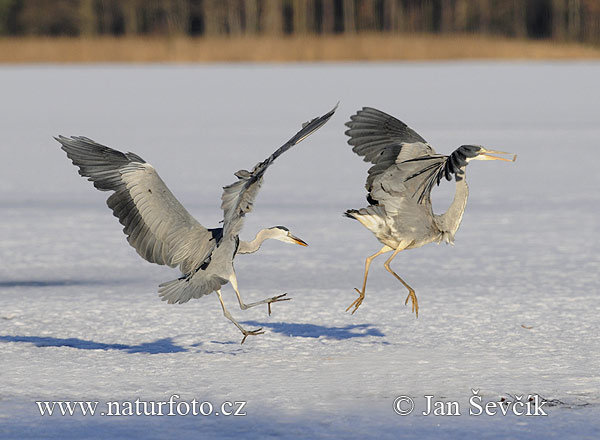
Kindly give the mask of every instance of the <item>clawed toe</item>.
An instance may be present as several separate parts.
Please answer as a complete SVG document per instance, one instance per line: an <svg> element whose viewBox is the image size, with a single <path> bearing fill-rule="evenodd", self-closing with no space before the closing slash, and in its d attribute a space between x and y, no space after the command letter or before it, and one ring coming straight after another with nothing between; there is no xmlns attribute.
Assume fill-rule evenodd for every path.
<svg viewBox="0 0 600 440"><path fill-rule="evenodd" d="M258 329L249 331L245 330L241 331L244 335L243 339L242 339L241 343L242 345L245 341L247 337L247 336L254 335L264 334L265 333L261 328Z"/></svg>
<svg viewBox="0 0 600 440"><path fill-rule="evenodd" d="M364 298L364 293L355 288L355 290L359 295L359 296L346 310L347 313L354 306L354 310L350 314L354 314L362 303L362 302Z"/></svg>
<svg viewBox="0 0 600 440"><path fill-rule="evenodd" d="M409 300L409 298L412 302L412 312L414 312L416 316L417 319L418 317L418 303L417 298L415 292L411 290L408 295L405 301L405 305L407 305Z"/></svg>
<svg viewBox="0 0 600 440"><path fill-rule="evenodd" d="M284 297L288 294L286 293L270 298L267 302L268 310L268 314L270 317L271 313L271 303L285 301L291 300L293 298L282 298Z"/></svg>

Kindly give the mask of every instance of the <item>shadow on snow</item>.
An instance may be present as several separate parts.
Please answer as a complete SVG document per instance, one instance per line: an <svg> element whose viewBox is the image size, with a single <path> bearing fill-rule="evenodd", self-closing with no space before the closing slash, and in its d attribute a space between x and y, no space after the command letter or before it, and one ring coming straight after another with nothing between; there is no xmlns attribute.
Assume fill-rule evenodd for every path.
<svg viewBox="0 0 600 440"><path fill-rule="evenodd" d="M117 344L109 344L75 338L60 338L32 336L16 336L4 335L0 337L0 341L5 342L18 342L31 343L38 347L63 347L63 346L87 350L122 350L128 353L145 353L152 354L167 353L184 352L188 350L173 343L172 338L166 338L157 340L153 342L143 343L137 345Z"/></svg>
<svg viewBox="0 0 600 440"><path fill-rule="evenodd" d="M276 323L269 323L254 321L244 321L244 324L257 327L268 328L277 333L292 337L318 338L323 336L327 338L340 340L370 336L382 337L386 336L380 330L369 324L361 324L349 325L341 327L329 327L320 325L301 323L286 323L282 322Z"/></svg>
<svg viewBox="0 0 600 440"><path fill-rule="evenodd" d="M36 287L51 287L70 286L89 285L93 285L108 284L107 282L99 280L10 280L8 281L0 281L0 288Z"/></svg>
<svg viewBox="0 0 600 440"><path fill-rule="evenodd" d="M188 352L188 349L174 343L172 338L165 338L150 342L133 345L114 343L104 343L76 338L61 338L34 336L0 335L0 342L31 343L38 347L68 347L85 350L121 350L128 353L143 353L152 354ZM330 327L312 324L286 323L268 323L253 321L244 321L246 325L267 328L277 333L290 337L318 338L323 337L340 340L370 336L382 337L386 336L380 330L368 324L358 324L339 327ZM220 342L220 344L237 344L232 341ZM225 353L217 351L206 351L206 353ZM191 345L197 347L203 345L201 343ZM217 341L210 341L216 344Z"/></svg>

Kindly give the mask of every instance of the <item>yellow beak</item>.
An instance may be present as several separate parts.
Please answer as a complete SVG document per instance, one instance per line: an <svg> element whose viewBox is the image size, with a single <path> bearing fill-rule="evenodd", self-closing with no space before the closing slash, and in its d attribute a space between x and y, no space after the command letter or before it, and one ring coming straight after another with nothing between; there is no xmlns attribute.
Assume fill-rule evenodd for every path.
<svg viewBox="0 0 600 440"><path fill-rule="evenodd" d="M512 153L505 152L494 150L481 149L484 151L480 153L480 155L475 159L484 160L499 160L511 162L517 161L516 160L517 155ZM513 155L512 159L508 158L500 157L492 155L495 154L501 154L508 155L513 154Z"/></svg>

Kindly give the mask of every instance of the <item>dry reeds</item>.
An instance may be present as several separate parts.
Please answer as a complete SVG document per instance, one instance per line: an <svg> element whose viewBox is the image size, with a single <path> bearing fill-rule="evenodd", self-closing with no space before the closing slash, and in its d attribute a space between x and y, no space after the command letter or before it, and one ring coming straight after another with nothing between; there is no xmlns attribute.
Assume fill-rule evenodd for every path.
<svg viewBox="0 0 600 440"><path fill-rule="evenodd" d="M128 63L143 63L166 62L170 63L207 62L302 62L325 61L372 61L482 59L600 59L600 48L578 44L565 44L546 41L537 41L462 35L458 36L441 36L406 34L395 35L377 34L360 35L287 37L189 38L185 37L169 38L113 37L89 38L0 38L0 63L101 63L105 62Z"/></svg>

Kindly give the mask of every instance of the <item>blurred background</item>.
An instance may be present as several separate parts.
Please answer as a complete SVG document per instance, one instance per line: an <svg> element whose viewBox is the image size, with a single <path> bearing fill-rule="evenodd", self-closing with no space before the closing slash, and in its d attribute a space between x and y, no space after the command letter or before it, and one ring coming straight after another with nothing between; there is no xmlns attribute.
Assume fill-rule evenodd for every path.
<svg viewBox="0 0 600 440"><path fill-rule="evenodd" d="M600 55L600 0L235 0L0 0L0 62L49 61L249 61L359 60L475 58L596 58Z"/></svg>

